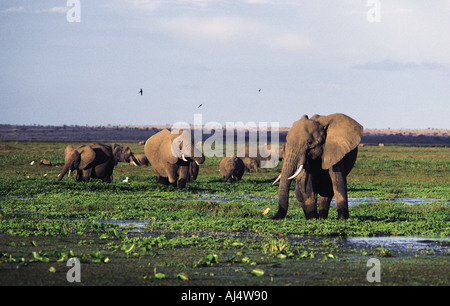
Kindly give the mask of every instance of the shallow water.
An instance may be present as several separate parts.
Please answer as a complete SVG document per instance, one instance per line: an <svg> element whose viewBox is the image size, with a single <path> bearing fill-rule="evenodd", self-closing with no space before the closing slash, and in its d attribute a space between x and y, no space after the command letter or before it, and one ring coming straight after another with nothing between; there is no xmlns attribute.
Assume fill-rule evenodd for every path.
<svg viewBox="0 0 450 306"><path fill-rule="evenodd" d="M249 194L215 194L203 193L197 198L191 198L179 199L182 200L196 200L207 201L226 202L238 200L249 200L265 202L269 201L273 201L278 202L278 196L261 196ZM366 203L389 202L408 204L429 203L433 203L437 202L450 204L450 202L442 199L434 198L421 198L417 197L405 198L398 198L386 199L375 197L362 197L358 198L348 198L349 207L360 204ZM330 205L335 206L335 202L333 199Z"/></svg>
<svg viewBox="0 0 450 306"><path fill-rule="evenodd" d="M415 253L419 252L425 254L437 254L450 255L450 238L433 238L411 237L395 237L389 236L387 237L354 237L345 239L344 243L352 246L363 248L371 247L372 248L381 248L381 246L386 249L394 252L409 253Z"/></svg>
<svg viewBox="0 0 450 306"><path fill-rule="evenodd" d="M442 199L432 198L399 198L385 199L374 197L363 197L361 198L348 198L348 203L350 207L359 204L367 203L386 202L390 202L407 204L430 203L445 203L450 204L450 201L446 201ZM332 199L331 205L335 205L335 201L333 200Z"/></svg>
<svg viewBox="0 0 450 306"><path fill-rule="evenodd" d="M94 219L94 221L95 221L102 224L111 224L115 226L126 227L134 227L135 231L140 232L138 231L142 231L146 224L148 224L149 220L134 220L106 219Z"/></svg>
<svg viewBox="0 0 450 306"><path fill-rule="evenodd" d="M380 249L381 247L395 253L417 254L417 253L437 255L450 255L450 238L406 237L391 236L377 237L362 237L338 238L320 237L298 236L290 236L288 235L284 238L297 242L302 242L306 244L311 240L318 241L326 241L341 244L346 247L361 248L371 248ZM142 233L152 235L144 227L151 221L145 220L124 220L102 219L97 219L94 221L104 224L110 224L121 227L132 228L131 231L137 233ZM246 235L262 237L267 235L248 233L241 233L238 235ZM227 232L222 235L231 235ZM215 232L216 235L221 233ZM207 235L210 233L202 233Z"/></svg>

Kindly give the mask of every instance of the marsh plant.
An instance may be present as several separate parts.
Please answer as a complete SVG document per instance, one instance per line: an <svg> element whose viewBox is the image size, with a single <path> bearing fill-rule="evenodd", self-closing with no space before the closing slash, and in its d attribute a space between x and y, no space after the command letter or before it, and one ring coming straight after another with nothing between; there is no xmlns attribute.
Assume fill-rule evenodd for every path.
<svg viewBox="0 0 450 306"><path fill-rule="evenodd" d="M137 167L119 163L115 168L112 183L106 184L97 179L78 184L73 177L58 182L57 178L64 163L64 149L68 143L46 142L0 142L0 285L16 280L23 284L68 284L64 276L62 283L55 276L69 269L64 263L71 257L78 257L82 266L82 284L113 284L126 280L131 284L149 284L178 285L189 277L189 285L344 284L361 284L368 269L357 264L374 257L388 257L392 270L408 272L383 274L383 284L447 284L443 271L447 271L448 242L437 245L427 243L403 253L379 245L355 248L344 244L349 237L418 236L446 239L450 236L449 181L450 147L384 147L366 146L359 148L358 159L348 178L348 198L376 199L372 202L350 206L351 217L346 221L337 220L337 209L331 209L327 220L306 220L302 209L295 198L294 189L289 191L289 215L284 220L272 220L278 205L278 187L270 185L282 169L283 161L275 168L260 169L256 172L248 172L237 184L224 184L218 172L221 157L208 157L201 166L198 177L182 190L157 183L151 167ZM406 204L399 197L432 198L428 203ZM126 143L136 155L145 149L137 143ZM44 158L51 161L52 167L29 163ZM338 271L326 278L317 271ZM265 272L260 278L251 273L256 268ZM114 273L117 267L123 268L128 273ZM128 183L121 182L129 176ZM269 207L268 214L261 213Z"/></svg>

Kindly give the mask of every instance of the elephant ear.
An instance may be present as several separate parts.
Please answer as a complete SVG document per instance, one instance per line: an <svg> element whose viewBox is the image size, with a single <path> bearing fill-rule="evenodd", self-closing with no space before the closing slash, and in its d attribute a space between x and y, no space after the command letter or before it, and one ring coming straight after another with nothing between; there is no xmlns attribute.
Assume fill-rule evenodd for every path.
<svg viewBox="0 0 450 306"><path fill-rule="evenodd" d="M68 145L65 150L64 153L65 160L66 164L68 161L69 155L70 157L71 151L72 153L74 149L72 145Z"/></svg>
<svg viewBox="0 0 450 306"><path fill-rule="evenodd" d="M89 146L85 146L79 149L78 150L78 151L81 156L81 160L79 165L79 169L85 169L95 160L96 154L94 150Z"/></svg>
<svg viewBox="0 0 450 306"><path fill-rule="evenodd" d="M324 116L314 115L311 119L320 123L324 128L326 132L326 138L323 146L322 163L322 169L329 169L343 158L348 153L358 146L362 137L363 127L353 119L346 115L337 113L332 115Z"/></svg>
<svg viewBox="0 0 450 306"><path fill-rule="evenodd" d="M172 155L176 157L177 159L181 159L184 154L185 157L192 157L194 153L193 151L192 153L192 137L190 131L188 131L180 129L172 129L171 136L171 140L172 144L171 147L171 151Z"/></svg>

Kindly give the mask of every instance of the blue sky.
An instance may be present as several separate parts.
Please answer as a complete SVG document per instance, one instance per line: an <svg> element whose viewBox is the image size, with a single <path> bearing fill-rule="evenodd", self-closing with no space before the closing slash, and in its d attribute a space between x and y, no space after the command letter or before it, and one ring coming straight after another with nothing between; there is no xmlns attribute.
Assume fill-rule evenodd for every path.
<svg viewBox="0 0 450 306"><path fill-rule="evenodd" d="M367 128L450 128L450 0L342 0L299 1L288 0L80 0L80 22L67 22L67 0L1 0L0 5L0 124L81 125L134 125L171 124L178 121L194 122L194 114L202 113L203 122L279 122L280 126L289 127L304 114L328 114L338 112L348 114ZM138 93L141 87L144 92L142 97Z"/></svg>

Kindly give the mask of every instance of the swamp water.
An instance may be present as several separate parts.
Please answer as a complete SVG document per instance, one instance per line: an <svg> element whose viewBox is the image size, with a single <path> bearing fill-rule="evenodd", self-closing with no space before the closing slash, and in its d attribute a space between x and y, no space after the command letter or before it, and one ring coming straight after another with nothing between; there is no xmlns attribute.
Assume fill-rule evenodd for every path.
<svg viewBox="0 0 450 306"><path fill-rule="evenodd" d="M100 227L100 231L108 231L112 228L123 229L133 236L140 237L165 235L169 239L183 235L188 239L192 236L202 237L214 235L221 241L236 241L237 246L217 251L220 263L206 266L192 266L210 253L203 247L197 248L193 245L180 248L165 248L155 251L146 251L145 255L134 256L123 251L133 243L122 245L120 240L93 240L88 236L82 239L69 236L44 236L28 237L0 235L0 248L4 253L26 258L30 253L45 250L48 254L63 247L85 256L90 260L99 260L93 254L106 254L109 264L83 264L83 285L125 284L130 285L180 285L185 283L177 276L181 271L190 277L188 285L294 285L353 285L370 284L366 278L368 267L366 263L369 258L375 257L380 259L382 267L382 285L398 285L425 284L448 285L450 245L450 238L403 237L323 237L299 235L286 235L279 238L271 235L252 232L247 232L194 230L186 232L162 229L153 232L152 220L126 219L93 219L106 227ZM18 267L17 263L4 263L0 268L0 285L5 284L67 284L66 275L68 268L64 262L58 263L52 257L50 263L33 262L25 267ZM247 195L205 194L192 200L218 202L246 200L259 211L266 207L276 205L277 197ZM446 203L450 202L431 198L402 198L386 200L375 198L349 198L349 206L365 203L390 202L413 204L420 203ZM287 253L280 253L285 241L287 248L295 249L295 256L286 260ZM239 247L247 241L258 244L258 249ZM105 242L115 243L117 250L105 248ZM257 269L264 272L264 276L257 277L251 272ZM156 270L166 276L163 280L155 278ZM271 246L279 247L272 253L263 250ZM58 272L48 273L50 264ZM22 214L37 214L30 211ZM156 222L174 222L170 220Z"/></svg>
<svg viewBox="0 0 450 306"><path fill-rule="evenodd" d="M450 238L399 237L395 236L375 237L357 237L343 238L313 237L315 238L301 236L301 237L287 235L286 239L298 242L300 240L330 241L346 247L359 248L380 248L380 246L393 252L403 253L406 255L420 252L424 254L445 255L450 255ZM178 200L192 200L222 202L228 202L238 200L248 200L258 202L261 206L270 201L277 202L277 197L257 196L249 194L216 194L202 193L198 198L181 198ZM360 204L386 202L391 202L412 205L420 203L445 203L450 204L450 201L434 198L403 198L383 199L375 197L364 197L360 198L348 198L349 206L350 207ZM152 222L148 220L125 220L103 219L97 219L94 221L104 224L110 224L121 227L128 228L130 232L139 233L146 235L153 235L146 229L146 225ZM244 235L254 235L260 238L266 235L247 233ZM335 207L335 201L333 200L330 205ZM221 235L231 235L228 232ZM238 233L237 236L245 234Z"/></svg>
<svg viewBox="0 0 450 306"><path fill-rule="evenodd" d="M200 197L178 198L174 200L192 200L205 201L228 202L238 200L246 200L264 202L272 201L277 202L279 197L275 196L261 196L249 194L219 194L201 193ZM430 203L443 203L450 204L450 202L442 199L434 198L420 198L416 197L406 198L396 198L386 199L375 197L361 197L357 198L348 198L348 203L349 207L360 204L369 203L390 202L407 204ZM335 206L335 200L332 199L331 206ZM296 198L294 197L290 197L291 199Z"/></svg>

